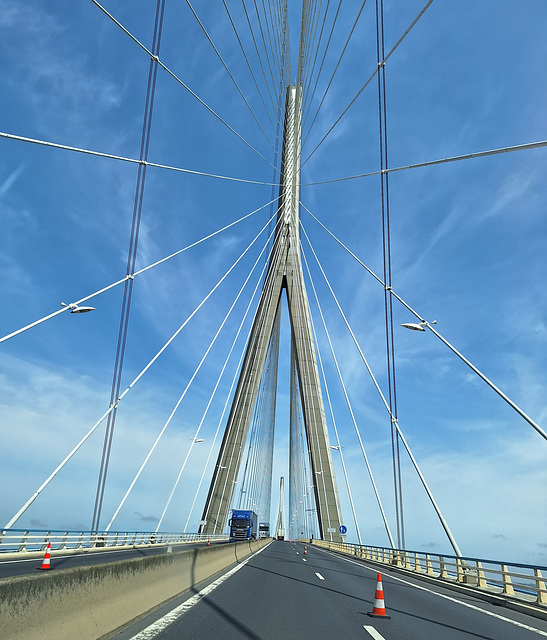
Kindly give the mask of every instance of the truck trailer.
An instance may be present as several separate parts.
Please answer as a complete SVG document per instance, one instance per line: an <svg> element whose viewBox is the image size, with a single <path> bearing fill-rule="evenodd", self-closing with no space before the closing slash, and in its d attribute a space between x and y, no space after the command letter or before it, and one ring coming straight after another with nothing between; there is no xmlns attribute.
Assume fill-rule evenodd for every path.
<svg viewBox="0 0 547 640"><path fill-rule="evenodd" d="M252 540L257 538L258 516L251 510L234 510L232 512L232 516L229 521L230 533L230 541L234 542L246 540Z"/></svg>

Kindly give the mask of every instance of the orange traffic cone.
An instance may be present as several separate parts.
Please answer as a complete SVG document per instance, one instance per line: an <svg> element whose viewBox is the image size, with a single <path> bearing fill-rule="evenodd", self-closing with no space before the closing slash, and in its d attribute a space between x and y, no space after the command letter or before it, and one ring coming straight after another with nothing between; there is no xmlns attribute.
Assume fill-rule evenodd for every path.
<svg viewBox="0 0 547 640"><path fill-rule="evenodd" d="M207 546L211 546L210 539L208 539L208 541Z"/></svg>
<svg viewBox="0 0 547 640"><path fill-rule="evenodd" d="M373 617L377 617L389 619L391 616L386 614L383 591L382 581L380 572L377 575L377 583L375 595L375 599L372 613L368 611L367 615Z"/></svg>
<svg viewBox="0 0 547 640"><path fill-rule="evenodd" d="M307 555L307 545L305 545L304 550L304 551L303 555Z"/></svg>
<svg viewBox="0 0 547 640"><path fill-rule="evenodd" d="M50 556L51 544L48 542L47 548L45 554L41 567L37 568L40 570L47 570L51 569L50 562Z"/></svg>

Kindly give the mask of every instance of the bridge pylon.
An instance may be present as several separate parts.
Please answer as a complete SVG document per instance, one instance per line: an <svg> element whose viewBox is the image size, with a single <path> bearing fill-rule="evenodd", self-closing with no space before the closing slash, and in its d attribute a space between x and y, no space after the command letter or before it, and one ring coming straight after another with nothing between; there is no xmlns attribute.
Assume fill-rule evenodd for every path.
<svg viewBox="0 0 547 640"><path fill-rule="evenodd" d="M280 493L278 513L276 522L276 526L274 532L274 537L281 540L285 540L285 525L284 502L284 477L280 477Z"/></svg>
<svg viewBox="0 0 547 640"><path fill-rule="evenodd" d="M254 319L235 393L202 516L201 533L221 533L225 528L247 436L257 396L275 321L281 302L281 295L285 292L288 306L294 355L303 416L305 436L307 440L320 537L327 540L340 541L341 513L324 409L308 302L301 261L299 223L299 201L302 91L299 83L287 89L282 158L282 170L277 219L273 247L260 299Z"/></svg>

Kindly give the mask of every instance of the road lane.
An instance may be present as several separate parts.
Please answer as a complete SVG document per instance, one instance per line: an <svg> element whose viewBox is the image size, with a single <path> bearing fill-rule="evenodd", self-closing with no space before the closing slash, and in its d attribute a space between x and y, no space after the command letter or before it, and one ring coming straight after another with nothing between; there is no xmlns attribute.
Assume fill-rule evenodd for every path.
<svg viewBox="0 0 547 640"><path fill-rule="evenodd" d="M122 550L89 551L80 553L63 555L51 555L51 571L98 564L167 553L169 546L175 551L180 551L203 547L206 543L191 543L168 545L160 545L151 547ZM10 577L33 574L41 567L43 557L25 558L5 560L0 555L0 579Z"/></svg>
<svg viewBox="0 0 547 640"><path fill-rule="evenodd" d="M390 621L374 619L362 624L369 624L390 640L423 640L427 638L448 640L466 638L478 638L486 640L515 640L547 637L547 622L524 614L491 604L474 597L472 593L464 594L405 575L386 567L381 569L384 596L386 611L391 617ZM372 611L378 567L344 558L319 549L308 547L308 562L325 577L325 582L355 611L363 612L363 602L368 602L368 611Z"/></svg>
<svg viewBox="0 0 547 640"><path fill-rule="evenodd" d="M340 637L353 638L363 630L359 619L352 615L340 601L333 601L330 593L322 587L322 582L308 564L302 562L302 557L293 552L291 543L275 542L261 553L251 559L245 567L199 603L168 630L162 638L172 640L182 637L220 637L227 640L233 638L302 638ZM318 616L317 611L328 611L328 615Z"/></svg>
<svg viewBox="0 0 547 640"><path fill-rule="evenodd" d="M307 545L307 556L303 555L304 545L285 542L274 542L256 555L217 588L197 598L197 604L185 608L184 612L164 630L156 632L152 627L137 640L177 640L181 638L208 638L265 640L290 639L306 640L337 637L382 640L534 640L547 636L547 622L483 602L465 594L461 595L448 589L432 587L427 583L397 573L387 568L381 569L386 607L391 619L370 618L367 614L373 609L378 569ZM133 637L128 629L125 635L116 636L116 640Z"/></svg>

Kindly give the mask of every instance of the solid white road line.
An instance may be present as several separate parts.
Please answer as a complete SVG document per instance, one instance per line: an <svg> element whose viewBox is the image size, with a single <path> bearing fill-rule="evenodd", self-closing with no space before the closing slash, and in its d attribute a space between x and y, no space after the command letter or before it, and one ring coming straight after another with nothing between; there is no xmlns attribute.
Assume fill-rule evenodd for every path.
<svg viewBox="0 0 547 640"><path fill-rule="evenodd" d="M403 583L436 596L453 602L495 618L516 626L530 631L544 637L547 637L547 633L531 626L515 621L495 613L486 610L479 607L450 596L436 592L432 590L409 581L390 574L389 579ZM328 554L364 568L376 574L377 569L372 569L363 564L330 552L324 551ZM469 595L474 594L471 590Z"/></svg>
<svg viewBox="0 0 547 640"><path fill-rule="evenodd" d="M372 626L364 625L364 628L370 635L374 640L385 640L383 636L373 627Z"/></svg>
<svg viewBox="0 0 547 640"><path fill-rule="evenodd" d="M320 573L316 572L315 571L315 575L321 580L325 580L325 579Z"/></svg>
<svg viewBox="0 0 547 640"><path fill-rule="evenodd" d="M154 638L163 631L195 605L243 567L244 565L270 545L266 545L250 556L225 574L177 607L155 622L134 636L131 640L150 640Z"/></svg>

